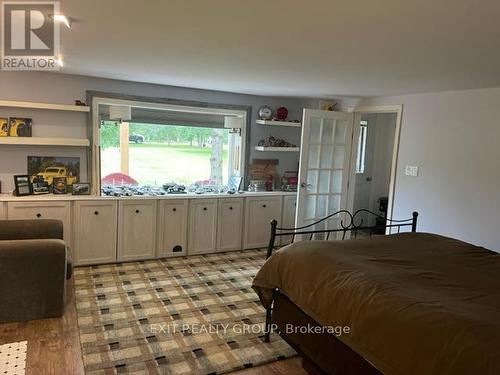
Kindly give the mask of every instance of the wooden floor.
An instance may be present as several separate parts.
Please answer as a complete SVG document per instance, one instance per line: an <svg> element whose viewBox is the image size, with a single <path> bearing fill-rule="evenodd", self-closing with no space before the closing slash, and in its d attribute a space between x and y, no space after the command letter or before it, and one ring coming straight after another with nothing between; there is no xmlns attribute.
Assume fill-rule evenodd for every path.
<svg viewBox="0 0 500 375"><path fill-rule="evenodd" d="M63 317L59 318L48 319L17 323L0 324L0 345L17 341L28 341L28 346L26 370L26 375L83 375L84 371L80 347L73 283L71 279L68 284L66 312ZM299 375L308 374L301 368L301 361L298 357L233 373L240 375L256 375L260 374L283 375Z"/></svg>

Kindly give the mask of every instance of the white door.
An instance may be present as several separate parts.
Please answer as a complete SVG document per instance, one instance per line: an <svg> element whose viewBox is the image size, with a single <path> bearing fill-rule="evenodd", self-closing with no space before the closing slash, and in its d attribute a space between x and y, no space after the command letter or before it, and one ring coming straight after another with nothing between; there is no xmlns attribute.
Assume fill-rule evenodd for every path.
<svg viewBox="0 0 500 375"><path fill-rule="evenodd" d="M299 185L296 223L297 227L310 224L346 207L347 199L350 155L352 142L353 124L353 113L304 109L299 174ZM316 226L316 230L325 229L326 225L330 230L338 225L338 220L334 219Z"/></svg>

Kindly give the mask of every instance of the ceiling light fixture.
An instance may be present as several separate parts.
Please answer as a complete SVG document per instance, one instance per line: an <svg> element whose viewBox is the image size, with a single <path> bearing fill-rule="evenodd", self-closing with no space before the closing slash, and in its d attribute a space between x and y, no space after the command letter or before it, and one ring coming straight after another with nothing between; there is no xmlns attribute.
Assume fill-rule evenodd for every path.
<svg viewBox="0 0 500 375"><path fill-rule="evenodd" d="M56 14L49 16L56 22L65 24L68 28L71 28L70 20L64 15L60 14Z"/></svg>

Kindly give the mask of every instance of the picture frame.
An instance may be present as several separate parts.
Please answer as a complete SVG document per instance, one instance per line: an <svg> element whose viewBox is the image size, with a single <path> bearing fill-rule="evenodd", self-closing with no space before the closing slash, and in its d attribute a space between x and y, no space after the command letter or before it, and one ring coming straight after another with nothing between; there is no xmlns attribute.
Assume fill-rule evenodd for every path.
<svg viewBox="0 0 500 375"><path fill-rule="evenodd" d="M15 193L16 196L24 196L33 195L33 191L32 186L30 179L30 176L26 174L27 175L14 175Z"/></svg>
<svg viewBox="0 0 500 375"><path fill-rule="evenodd" d="M32 125L33 123L32 118L13 117L9 117L8 131L10 137L32 137Z"/></svg>
<svg viewBox="0 0 500 375"><path fill-rule="evenodd" d="M67 178L65 177L53 177L52 182L52 188L53 194L67 194Z"/></svg>
<svg viewBox="0 0 500 375"><path fill-rule="evenodd" d="M0 137L7 137L9 134L9 119L6 117L0 117Z"/></svg>
<svg viewBox="0 0 500 375"><path fill-rule="evenodd" d="M72 188L72 195L90 195L91 193L90 183L73 183Z"/></svg>
<svg viewBox="0 0 500 375"><path fill-rule="evenodd" d="M239 191L241 185L242 179L242 177L238 176L231 175L229 178L228 185L228 187L230 190Z"/></svg>
<svg viewBox="0 0 500 375"><path fill-rule="evenodd" d="M50 187L48 183L44 181L43 177L37 176L30 176L31 183L32 185L33 195L38 195L49 194L50 192Z"/></svg>

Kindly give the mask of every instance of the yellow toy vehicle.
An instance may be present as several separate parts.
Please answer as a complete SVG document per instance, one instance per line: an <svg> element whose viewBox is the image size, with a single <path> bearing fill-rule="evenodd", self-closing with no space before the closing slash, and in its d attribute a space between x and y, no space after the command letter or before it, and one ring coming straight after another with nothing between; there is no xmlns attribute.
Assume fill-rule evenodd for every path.
<svg viewBox="0 0 500 375"><path fill-rule="evenodd" d="M32 176L32 179L38 176L42 177L49 185L52 184L54 177L66 177L67 185L71 185L76 182L77 182L77 178L69 173L65 167L59 166L55 166L53 167L47 167L44 171Z"/></svg>

